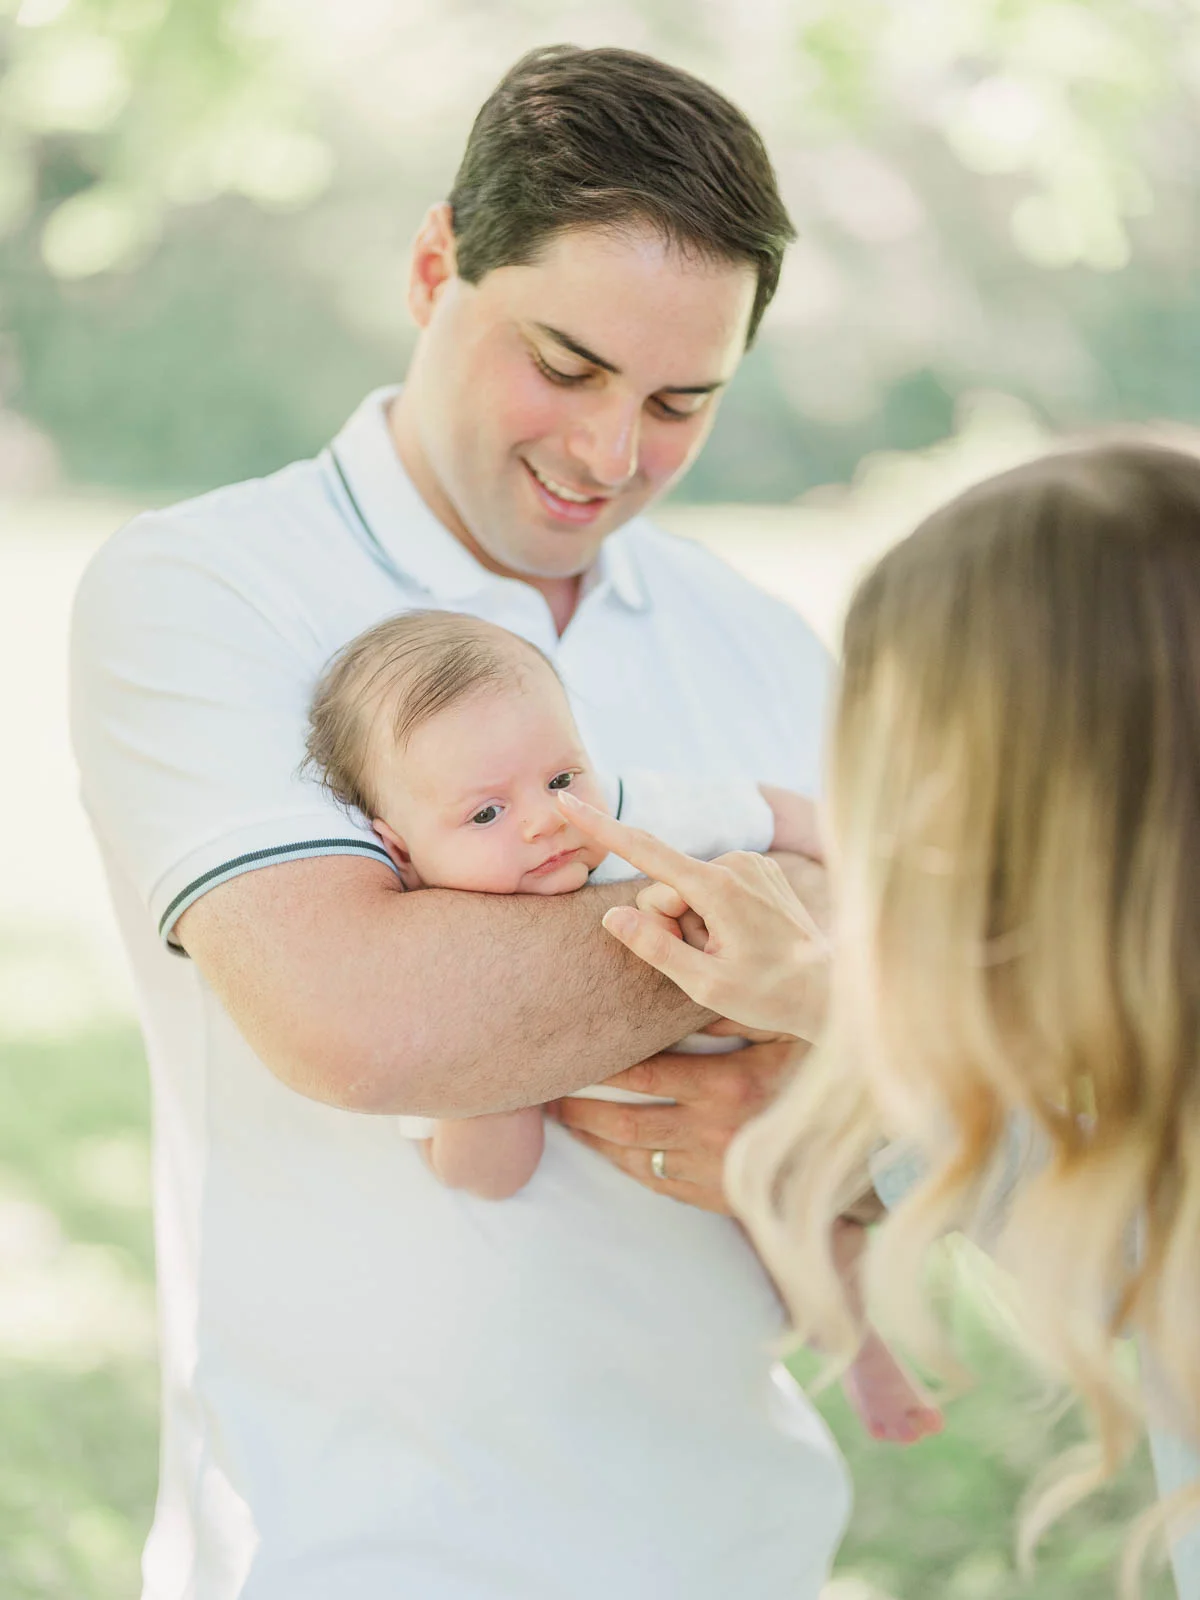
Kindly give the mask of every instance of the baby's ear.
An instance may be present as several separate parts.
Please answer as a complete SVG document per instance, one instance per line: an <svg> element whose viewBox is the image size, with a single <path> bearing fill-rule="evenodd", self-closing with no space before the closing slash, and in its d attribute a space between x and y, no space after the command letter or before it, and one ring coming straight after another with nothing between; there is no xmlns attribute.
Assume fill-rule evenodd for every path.
<svg viewBox="0 0 1200 1600"><path fill-rule="evenodd" d="M372 826L395 866L406 889L415 889L421 887L420 880L413 866L411 857L403 840L383 818L373 818Z"/></svg>

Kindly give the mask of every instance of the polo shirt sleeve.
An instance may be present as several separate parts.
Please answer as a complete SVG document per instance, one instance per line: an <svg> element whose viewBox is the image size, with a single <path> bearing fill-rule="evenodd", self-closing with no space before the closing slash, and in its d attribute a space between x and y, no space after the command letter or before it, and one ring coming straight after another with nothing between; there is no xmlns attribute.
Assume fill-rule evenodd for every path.
<svg viewBox="0 0 1200 1600"><path fill-rule="evenodd" d="M183 953L171 934L182 912L209 889L249 870L314 855L353 854L392 864L365 820L344 810L314 779L301 775L309 700L325 651L284 593L270 606L261 597L271 591L227 544L217 546L184 519L139 517L103 548L84 574L73 614L70 675L71 727L84 805L109 864L133 886L170 949ZM277 588L286 592L286 576L278 574Z"/></svg>

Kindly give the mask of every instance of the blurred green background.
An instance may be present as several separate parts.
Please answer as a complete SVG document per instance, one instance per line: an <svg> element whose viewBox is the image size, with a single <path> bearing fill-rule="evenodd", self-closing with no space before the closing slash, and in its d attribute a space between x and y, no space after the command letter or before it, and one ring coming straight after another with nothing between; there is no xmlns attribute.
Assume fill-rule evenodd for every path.
<svg viewBox="0 0 1200 1600"><path fill-rule="evenodd" d="M530 45L564 40L647 49L702 74L734 96L763 129L800 235L761 337L726 401L712 442L663 515L799 605L831 641L850 583L870 556L952 488L1040 449L1051 435L1120 419L1192 424L1200 414L1200 6L1177 0L537 0L0 0L0 670L9 756L0 815L0 1597L70 1600L131 1596L154 1491L156 1414L147 1088L129 992L75 790L63 719L63 648L72 586L95 543L137 506L271 469L320 447L369 388L402 375L410 338L402 300L407 244L426 205L445 194L474 111L505 67ZM1122 1525L1150 1492L1144 1460L1053 1536L1032 1579L1013 1571L1012 1512L1031 1473L1078 1424L1031 1407L1032 1377L980 1318L977 1274L966 1274L958 1316L984 1381L953 1408L947 1435L904 1454L863 1442L835 1392L822 1401L853 1463L859 1502L830 1599L1090 1600L1108 1593Z"/></svg>

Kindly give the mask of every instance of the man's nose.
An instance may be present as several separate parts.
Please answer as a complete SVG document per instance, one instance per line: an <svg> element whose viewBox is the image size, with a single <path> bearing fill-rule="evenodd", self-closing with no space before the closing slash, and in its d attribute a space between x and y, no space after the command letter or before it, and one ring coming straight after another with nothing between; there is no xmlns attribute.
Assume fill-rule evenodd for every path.
<svg viewBox="0 0 1200 1600"><path fill-rule="evenodd" d="M591 407L579 420L569 439L570 453L581 463L594 484L605 490L619 489L631 480L638 470L640 444L641 406L633 398L616 395L593 396Z"/></svg>

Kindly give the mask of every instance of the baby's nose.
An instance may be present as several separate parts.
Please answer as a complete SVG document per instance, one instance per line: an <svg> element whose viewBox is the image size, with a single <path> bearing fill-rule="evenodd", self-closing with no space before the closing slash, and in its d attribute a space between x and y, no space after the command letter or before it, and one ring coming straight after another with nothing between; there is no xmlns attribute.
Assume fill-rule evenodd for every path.
<svg viewBox="0 0 1200 1600"><path fill-rule="evenodd" d="M557 806L552 795L547 795L544 802L539 804L531 810L526 819L525 828L526 839L532 840L562 831L567 825L565 818Z"/></svg>

